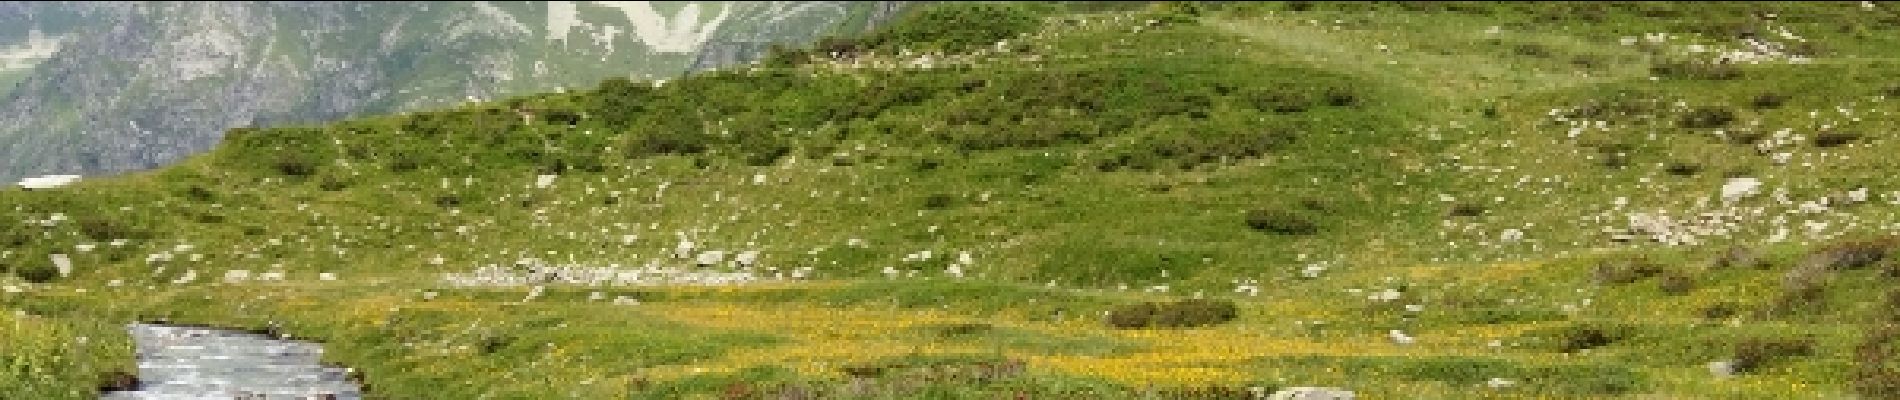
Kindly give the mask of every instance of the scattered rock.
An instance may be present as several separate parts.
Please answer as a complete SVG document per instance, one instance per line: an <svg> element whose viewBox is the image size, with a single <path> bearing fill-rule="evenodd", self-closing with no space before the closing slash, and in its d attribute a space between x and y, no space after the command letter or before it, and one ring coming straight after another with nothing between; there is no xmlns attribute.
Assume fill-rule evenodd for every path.
<svg viewBox="0 0 1900 400"><path fill-rule="evenodd" d="M1357 397L1354 392L1339 388L1325 387L1291 387L1273 393L1268 399L1275 400L1353 400Z"/></svg>
<svg viewBox="0 0 1900 400"><path fill-rule="evenodd" d="M1708 369L1712 375L1718 378L1727 378L1735 376L1738 372L1734 362L1726 359L1721 361L1714 361L1707 364Z"/></svg>

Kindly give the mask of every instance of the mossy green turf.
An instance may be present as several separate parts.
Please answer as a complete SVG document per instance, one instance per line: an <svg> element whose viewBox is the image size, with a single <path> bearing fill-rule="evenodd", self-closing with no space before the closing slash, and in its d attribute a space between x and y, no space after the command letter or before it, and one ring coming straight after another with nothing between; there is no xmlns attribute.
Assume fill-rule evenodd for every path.
<svg viewBox="0 0 1900 400"><path fill-rule="evenodd" d="M1394 329L1422 332L1522 323L1551 325L1495 355L1454 352L1423 360L1375 356L1260 359L1261 385L1340 384L1369 395L1404 393L1395 382L1427 382L1445 397L1662 395L1730 398L1849 393L1846 371L1874 299L1894 284L1869 271L1844 271L1823 307L1802 315L1711 322L1696 312L1721 301L1759 310L1780 295L1779 276L1815 239L1758 246L1771 229L1758 223L1704 246L1611 245L1591 218L1622 197L1637 207L1682 210L1715 194L1726 176L1758 176L1805 199L1863 186L1895 191L1890 90L1899 72L1900 6L1841 3L1674 4L1669 3L1266 3L1219 6L1194 19L1148 13L1067 14L1043 6L955 7L920 12L882 33L824 44L886 61L894 49L941 32L927 47L982 53L979 63L897 71L834 66L793 52L759 68L702 74L663 85L613 80L592 91L532 96L432 112L371 117L321 126L234 130L219 149L161 170L95 179L59 190L0 193L0 266L20 271L61 252L78 264L76 276L0 300L74 328L45 334L99 337L75 354L6 372L46 384L22 390L82 397L91 372L129 368L119 323L141 315L247 327L280 320L290 332L326 339L331 357L367 371L375 392L391 398L618 396L621 389L578 382L774 342L771 332L714 332L666 323L626 308L559 300L507 306L525 290L445 291L468 299L466 309L438 314L411 308L383 325L350 323L324 299L382 298L395 307L439 286L434 275L530 257L559 262L636 265L665 256L683 231L706 248L764 251L766 265L815 268L821 280L874 278L887 266L918 270L936 280L865 283L687 299L647 290L648 301L882 303L986 313L1087 315L1154 295L1120 293L1120 285L1228 297L1237 278L1260 279L1263 295L1242 298L1240 323L1290 335L1342 338ZM1624 46L1618 40L1654 32L1697 33L1708 43L1729 43L1737 29L1762 29L1764 13L1805 36L1814 63L1734 66L1734 79L1651 78L1653 66L1683 61L1655 45ZM1853 104L1860 119L1837 122L1868 137L1808 166L1782 166L1700 128L1682 127L1679 103L1732 110L1740 120L1817 132L1811 112ZM1816 352L1730 386L1704 369L1741 337L1815 334ZM1688 295L1663 294L1654 281L1597 287L1589 272L1605 251L1644 253L1695 280ZM1535 343L1586 323L1618 323L1633 332L1622 341L1554 363ZM1091 378L1032 374L1020 382L916 392L966 398L1027 390L1057 394L1114 387ZM344 280L279 288L169 284L188 269L211 281L229 269L289 271L297 281L334 271ZM1702 270L1702 262L1730 243L1754 245L1777 261L1773 270ZM412 365L416 339L463 345L505 341L483 357ZM1616 121L1617 128L1569 141L1550 111L1592 105L1612 111L1584 117ZM734 380L789 379L764 370L659 384L657 396L725 391ZM1894 207L1879 203L1836 209L1837 218L1860 218L1841 234L1890 233ZM900 262L920 250L974 254L973 283L943 282L942 263ZM1114 341L1042 338L1001 329L988 341L1089 351L1123 351ZM1247 215L1265 210L1310 219L1312 233L1253 230ZM1315 328L1269 312L1292 302L1354 316ZM532 343L582 343L594 352L583 359L538 363ZM977 31L941 25L985 15L1041 17L1042 25L997 22ZM1465 392L1492 374L1532 380L1523 392ZM51 360L59 345L0 348L11 359ZM1407 301L1364 303L1365 292L1406 284ZM1590 157L1606 146L1627 153L1620 169ZM1335 368L1366 373L1352 382L1313 382ZM1453 203L1482 205L1481 216L1447 217ZM192 244L172 261L147 264L147 255ZM1663 173L1670 162L1703 168L1691 177ZM1786 97L1773 109L1748 104L1765 93ZM1502 244L1502 229L1524 229L1530 240ZM1520 179L1562 178L1563 185L1511 185ZM1324 260L1332 267L1305 279L1300 268ZM50 227L29 223L56 213L72 219ZM541 174L560 175L549 189L532 187ZM1426 305L1428 312L1409 317L1406 302Z"/></svg>

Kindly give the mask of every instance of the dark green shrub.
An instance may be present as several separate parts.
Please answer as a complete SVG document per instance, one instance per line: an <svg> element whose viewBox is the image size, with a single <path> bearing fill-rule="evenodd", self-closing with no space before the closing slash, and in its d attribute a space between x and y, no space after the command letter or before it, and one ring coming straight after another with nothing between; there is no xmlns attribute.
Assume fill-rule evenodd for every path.
<svg viewBox="0 0 1900 400"><path fill-rule="evenodd" d="M1107 316L1107 324L1113 328L1128 329L1146 328L1150 326L1159 307L1151 301L1137 304L1125 305L1111 310Z"/></svg>
<svg viewBox="0 0 1900 400"><path fill-rule="evenodd" d="M1569 353L1598 348L1610 345L1625 339L1631 333L1629 328L1621 325L1599 324L1579 324L1560 331L1557 337L1557 347L1559 351Z"/></svg>
<svg viewBox="0 0 1900 400"><path fill-rule="evenodd" d="M22 280L32 283L49 283L59 278L59 273L55 266L47 262L34 260L18 266L17 265L13 273Z"/></svg>
<svg viewBox="0 0 1900 400"><path fill-rule="evenodd" d="M112 370L112 371L100 373L98 389L101 395L111 392L128 391L139 390L139 381L137 377L121 370Z"/></svg>
<svg viewBox="0 0 1900 400"><path fill-rule="evenodd" d="M1671 295L1681 295L1686 294L1694 289L1694 282L1693 278L1679 272L1671 272L1663 275L1658 281L1659 288L1664 294Z"/></svg>
<svg viewBox="0 0 1900 400"><path fill-rule="evenodd" d="M340 191L346 189L349 185L347 180L343 178L335 176L325 176L319 181L318 186L320 190L330 192Z"/></svg>
<svg viewBox="0 0 1900 400"><path fill-rule="evenodd" d="M1699 164L1684 162L1676 162L1668 165L1665 170L1669 174L1677 176L1693 176L1699 173L1702 168Z"/></svg>
<svg viewBox="0 0 1900 400"><path fill-rule="evenodd" d="M1733 111L1724 107L1698 107L1691 110L1680 118L1676 124L1680 127L1694 129L1708 129L1726 127L1738 118Z"/></svg>
<svg viewBox="0 0 1900 400"><path fill-rule="evenodd" d="M1837 147L1858 141L1864 136L1856 132L1848 132L1828 131L1816 134L1813 140L1814 147L1827 148Z"/></svg>
<svg viewBox="0 0 1900 400"><path fill-rule="evenodd" d="M1201 299L1190 299L1172 303L1159 307L1155 314L1153 324L1160 327L1197 327L1218 324L1230 321L1238 317L1238 308L1232 301Z"/></svg>
<svg viewBox="0 0 1900 400"><path fill-rule="evenodd" d="M1745 247L1739 246L1732 246L1723 252L1723 254L1714 261L1713 267L1717 269L1735 268L1766 269L1772 265L1760 257L1753 251Z"/></svg>
<svg viewBox="0 0 1900 400"><path fill-rule="evenodd" d="M1728 142L1732 144L1741 145L1754 145L1767 137L1767 134L1763 132L1747 131L1740 131L1738 132L1726 132L1725 134Z"/></svg>
<svg viewBox="0 0 1900 400"><path fill-rule="evenodd" d="M1784 105L1789 98L1785 95L1770 93L1764 93L1755 97L1750 103L1751 107L1759 110L1768 109L1774 109L1779 108Z"/></svg>
<svg viewBox="0 0 1900 400"><path fill-rule="evenodd" d="M1473 203L1463 203L1453 206L1448 214L1453 217L1474 217L1483 215L1487 211L1486 207L1481 204Z"/></svg>
<svg viewBox="0 0 1900 400"><path fill-rule="evenodd" d="M1812 355L1814 344L1813 339L1794 339L1754 338L1744 340L1736 344L1733 351L1734 366L1737 372L1744 373L1756 372L1781 361L1793 358Z"/></svg>
<svg viewBox="0 0 1900 400"><path fill-rule="evenodd" d="M939 193L926 196L922 203L922 207L926 209L945 209L954 205L957 197L947 194Z"/></svg>
<svg viewBox="0 0 1900 400"><path fill-rule="evenodd" d="M1900 237L1889 236L1841 241L1826 246L1808 255L1796 266L1796 270L1812 269L1825 270L1856 270L1870 267L1888 258L1895 249L1900 247Z"/></svg>
<svg viewBox="0 0 1900 400"><path fill-rule="evenodd" d="M1600 284L1612 284L1619 285L1633 283L1663 274L1664 270L1662 266L1642 257L1619 257L1600 261L1594 271L1595 280Z"/></svg>
<svg viewBox="0 0 1900 400"><path fill-rule="evenodd" d="M1721 302L1702 308L1699 313L1703 318L1710 319L1724 319L1739 315L1742 306L1736 302Z"/></svg>
<svg viewBox="0 0 1900 400"><path fill-rule="evenodd" d="M1280 235L1309 235L1316 234L1319 230L1318 224L1305 214L1281 209L1256 209L1249 211L1246 215L1246 225L1255 230Z"/></svg>
<svg viewBox="0 0 1900 400"><path fill-rule="evenodd" d="M1202 299L1191 299L1167 303L1159 303L1147 302L1122 306L1112 310L1107 317L1108 325L1115 328L1130 329L1154 327L1171 328L1186 328L1213 325L1230 321L1238 317L1238 308L1232 301Z"/></svg>
<svg viewBox="0 0 1900 400"><path fill-rule="evenodd" d="M132 227L127 223L104 217L79 217L78 222L78 227L82 235L94 241L106 241L118 239L143 239L150 235Z"/></svg>
<svg viewBox="0 0 1900 400"><path fill-rule="evenodd" d="M185 196L192 201L202 203L208 203L215 200L215 195L209 190L197 185L193 185L185 190Z"/></svg>
<svg viewBox="0 0 1900 400"><path fill-rule="evenodd" d="M285 176L302 177L309 176L315 173L317 168L315 162L309 160L298 158L291 158L278 161L274 166L277 171Z"/></svg>

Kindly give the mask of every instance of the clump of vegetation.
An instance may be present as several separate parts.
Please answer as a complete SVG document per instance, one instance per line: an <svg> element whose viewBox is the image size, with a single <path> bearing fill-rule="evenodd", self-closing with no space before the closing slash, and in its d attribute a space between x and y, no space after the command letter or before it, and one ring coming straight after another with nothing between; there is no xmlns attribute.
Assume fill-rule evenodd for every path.
<svg viewBox="0 0 1900 400"><path fill-rule="evenodd" d="M22 280L31 283L47 283L55 281L60 277L57 268L48 262L29 262L14 268L13 273Z"/></svg>
<svg viewBox="0 0 1900 400"><path fill-rule="evenodd" d="M1855 391L1868 398L1893 398L1900 397L1900 324L1890 322L1875 325L1871 328L1862 342L1855 347L1853 354L1853 366L1851 372L1851 385Z"/></svg>
<svg viewBox="0 0 1900 400"><path fill-rule="evenodd" d="M1271 208L1250 210L1245 217L1247 226L1255 230L1280 235L1310 235L1318 233L1319 227L1310 214L1286 209Z"/></svg>
<svg viewBox="0 0 1900 400"><path fill-rule="evenodd" d="M1704 106L1692 109L1678 120L1677 125L1684 128L1697 129L1709 129L1726 127L1737 119L1735 112L1725 107Z"/></svg>
<svg viewBox="0 0 1900 400"><path fill-rule="evenodd" d="M926 209L939 210L949 208L956 204L956 197L950 194L938 193L926 196L922 202L922 208Z"/></svg>
<svg viewBox="0 0 1900 400"><path fill-rule="evenodd" d="M1622 341L1632 334L1633 329L1627 326L1616 324L1594 323L1583 323L1570 326L1557 332L1556 337L1556 349L1562 352L1571 353L1604 347Z"/></svg>
<svg viewBox="0 0 1900 400"><path fill-rule="evenodd" d="M1826 245L1806 255L1782 277L1783 291L1767 311L1772 315L1787 315L1792 312L1804 310L1815 310L1822 305L1830 282L1837 271L1858 270L1873 266L1888 258L1900 241L1893 237L1869 238L1845 240Z"/></svg>
<svg viewBox="0 0 1900 400"><path fill-rule="evenodd" d="M1703 318L1710 319L1724 319L1736 316L1743 310L1740 304L1730 301L1723 301L1700 309L1699 313Z"/></svg>
<svg viewBox="0 0 1900 400"><path fill-rule="evenodd" d="M1785 95L1774 93L1763 93L1752 99L1750 103L1751 107L1758 110L1775 109L1782 107L1790 98Z"/></svg>
<svg viewBox="0 0 1900 400"><path fill-rule="evenodd" d="M1669 295L1683 295L1689 293L1694 289L1695 285L1694 279L1686 274L1678 272L1670 272L1662 275L1658 282L1658 286L1663 293Z"/></svg>
<svg viewBox="0 0 1900 400"><path fill-rule="evenodd" d="M1453 217L1474 217L1483 215L1488 210L1484 205L1476 203L1460 203L1451 208L1449 215Z"/></svg>
<svg viewBox="0 0 1900 400"><path fill-rule="evenodd" d="M1720 269L1733 268L1766 269L1772 267L1770 263L1758 255L1755 251L1743 246L1732 246L1724 251L1712 264L1713 268Z"/></svg>
<svg viewBox="0 0 1900 400"><path fill-rule="evenodd" d="M1625 285L1661 275L1665 272L1663 266L1640 256L1633 256L1629 257L1619 257L1600 261L1595 268L1594 273L1595 280L1600 284Z"/></svg>
<svg viewBox="0 0 1900 400"><path fill-rule="evenodd" d="M1232 301L1203 299L1190 299L1167 303L1146 302L1119 307L1110 311L1107 317L1108 326L1123 329L1134 329L1154 327L1169 328L1183 328L1213 325L1230 321L1238 317L1238 308Z"/></svg>
<svg viewBox="0 0 1900 400"><path fill-rule="evenodd" d="M1797 279L1796 275L1816 275L1825 274L1832 271L1858 270L1876 265L1892 256L1894 251L1900 248L1900 237L1881 237L1845 240L1827 245L1810 253L1802 259L1788 275L1789 280Z"/></svg>
<svg viewBox="0 0 1900 400"><path fill-rule="evenodd" d="M1735 370L1741 373L1748 373L1757 372L1774 364L1790 359L1812 355L1814 350L1814 340L1805 338L1797 339L1769 338L1752 338L1740 341L1733 347L1733 359Z"/></svg>
<svg viewBox="0 0 1900 400"><path fill-rule="evenodd" d="M1702 166L1696 163L1684 162L1673 162L1668 165L1665 170L1668 173L1675 176L1693 176L1697 174L1702 170Z"/></svg>
<svg viewBox="0 0 1900 400"><path fill-rule="evenodd" d="M1864 136L1857 132L1831 131L1817 133L1812 140L1815 147L1824 148L1828 148L1837 147L1858 141Z"/></svg>

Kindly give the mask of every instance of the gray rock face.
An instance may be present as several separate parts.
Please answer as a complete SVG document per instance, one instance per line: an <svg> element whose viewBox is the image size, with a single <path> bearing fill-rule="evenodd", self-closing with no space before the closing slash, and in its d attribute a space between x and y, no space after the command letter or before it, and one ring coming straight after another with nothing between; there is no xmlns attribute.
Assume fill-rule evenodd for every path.
<svg viewBox="0 0 1900 400"><path fill-rule="evenodd" d="M129 327L137 349L140 391L106 393L102 399L223 399L246 398L283 399L361 399L363 395L360 386L349 381L345 370L320 365L321 347L313 343L279 340L255 334L191 327L134 324Z"/></svg>
<svg viewBox="0 0 1900 400"><path fill-rule="evenodd" d="M903 1L851 2L841 1L785 2L784 1L751 3L763 10L744 14L751 19L723 26L696 56L690 68L694 71L714 69L751 62L763 57L773 44L801 44L813 42L827 35L843 35L869 31L882 26L894 18L899 11L915 2Z"/></svg>
<svg viewBox="0 0 1900 400"><path fill-rule="evenodd" d="M465 101L592 86L609 77L659 78L756 59L772 43L801 44L825 32L859 30L895 2L474 2L0 2L0 182L47 174L95 175L154 168L212 148L229 128L322 122L343 118L441 107Z"/></svg>

